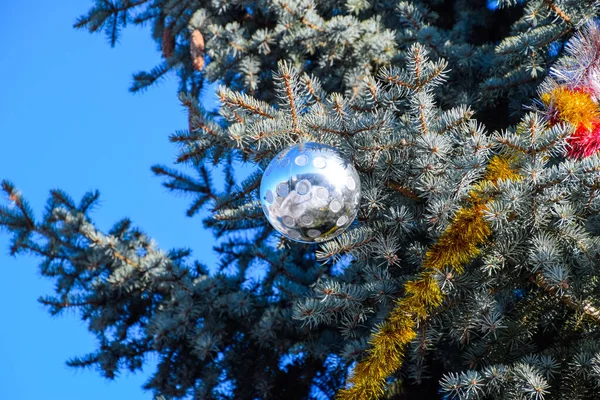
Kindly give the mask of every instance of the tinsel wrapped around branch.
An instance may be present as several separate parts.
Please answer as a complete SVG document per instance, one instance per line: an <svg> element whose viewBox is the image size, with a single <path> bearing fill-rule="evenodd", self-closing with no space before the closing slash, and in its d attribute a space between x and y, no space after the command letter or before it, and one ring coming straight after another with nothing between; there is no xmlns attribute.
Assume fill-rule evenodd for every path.
<svg viewBox="0 0 600 400"><path fill-rule="evenodd" d="M275 399L320 398L407 398L467 400L596 400L600 383L600 261L599 52L600 33L595 22L600 0L410 0L197 1L95 0L92 9L75 26L105 32L113 46L126 24L148 24L163 58L156 68L135 74L132 91L142 90L175 70L182 102L189 113L188 128L171 134L179 166L153 166L168 190L192 197L186 214L192 218L207 210L204 226L213 232L219 261L210 267L192 259L189 249L163 250L125 219L104 234L90 218L99 193L87 193L78 205L65 193L54 189L42 218L36 218L22 194L8 181L1 183L9 204L0 206L0 227L11 234L10 252L39 255L41 274L56 283L54 293L39 300L53 313L77 309L99 344L92 352L69 362L76 367L96 367L111 379L124 369L139 370L153 353L158 364L144 387L164 399ZM360 174L362 196L355 222L340 236L314 247L291 243L272 230L261 214L259 189L264 168L282 150L304 140L334 146ZM202 107L203 88L207 82L218 82L219 113ZM239 179L238 166L251 170Z"/></svg>
<svg viewBox="0 0 600 400"><path fill-rule="evenodd" d="M596 23L590 23L567 46L567 57L551 70L551 77L540 87L540 96L547 122L551 127L566 122L565 132L574 131L570 136L556 132L541 146L535 144L535 136L544 123L531 114L522 124L516 136L499 135L496 139L505 155L493 157L489 162L485 178L476 185L468 197L469 205L459 210L446 230L427 252L418 278L405 284L403 297L399 300L387 319L372 337L366 357L357 364L349 381L350 386L337 393L340 399L370 399L379 398L384 394L388 377L399 370L406 355L407 347L417 336L416 328L427 319L432 311L443 303L442 284L434 279L435 273L446 273L449 268L454 276L461 275L465 266L480 254L480 246L490 245L493 221L500 213L491 206L500 193L490 194L489 186L497 186L498 181L521 181L524 175L531 174L529 161L534 161L537 155L547 154L549 149L560 150L557 140L566 138L567 156L578 159L595 155L600 149L600 128L598 102L599 93L600 26ZM545 279L543 273L531 274L531 279L541 289L552 295L557 294L566 305L596 322L600 322L598 308L586 301L575 300L561 288L555 288L556 283L566 286L564 279L552 284ZM467 398L470 390L467 384L457 384L455 380L448 378L443 389L453 397ZM540 381L532 385L533 392L538 396L548 393L546 384ZM532 139L528 146L515 145L520 141L528 131Z"/></svg>
<svg viewBox="0 0 600 400"><path fill-rule="evenodd" d="M551 70L549 78L542 84L539 90L541 100L551 124L566 122L574 126L575 132L569 139L569 147L568 156L575 158L588 157L596 153L600 148L600 111L597 104L600 99L600 29L597 22L593 22L584 27L582 31L570 40L566 46L566 57L562 58Z"/></svg>
<svg viewBox="0 0 600 400"><path fill-rule="evenodd" d="M486 199L482 192L475 189L470 194L469 204L457 212L451 224L442 234L437 242L427 251L422 270L417 279L409 282L404 287L404 297L398 300L389 317L373 336L367 357L356 366L349 381L352 387L340 391L338 395L339 399L373 399L383 396L387 377L401 367L408 344L417 336L416 331L418 324L428 318L431 311L442 304L444 294L434 276L449 267L455 275L461 275L464 266L480 253L479 247L486 242L492 231L485 219ZM511 167L509 160L497 156L491 160L482 185L495 184L498 180L519 179L517 171Z"/></svg>

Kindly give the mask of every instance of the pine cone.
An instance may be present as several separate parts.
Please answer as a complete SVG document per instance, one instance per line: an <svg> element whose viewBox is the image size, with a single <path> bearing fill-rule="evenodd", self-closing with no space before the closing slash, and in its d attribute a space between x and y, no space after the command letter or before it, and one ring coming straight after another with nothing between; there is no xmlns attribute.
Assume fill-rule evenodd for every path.
<svg viewBox="0 0 600 400"><path fill-rule="evenodd" d="M163 30L162 41L162 53L165 59L171 57L174 51L175 45L175 39L173 35L173 24L171 24Z"/></svg>
<svg viewBox="0 0 600 400"><path fill-rule="evenodd" d="M190 51L193 63L194 68L198 71L202 71L205 65L204 54L205 48L203 34L197 29L192 32L190 43Z"/></svg>

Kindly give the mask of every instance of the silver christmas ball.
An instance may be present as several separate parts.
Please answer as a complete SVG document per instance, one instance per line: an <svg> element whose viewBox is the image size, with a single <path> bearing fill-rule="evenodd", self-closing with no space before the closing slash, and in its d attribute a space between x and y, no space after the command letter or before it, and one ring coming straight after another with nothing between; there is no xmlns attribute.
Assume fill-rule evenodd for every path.
<svg viewBox="0 0 600 400"><path fill-rule="evenodd" d="M291 240L307 243L326 241L339 235L352 223L358 211L361 194L361 185L359 175L352 164L344 160L339 152L334 147L312 142L292 145L281 152L270 162L261 180L260 193L262 208L268 220L275 229Z"/></svg>

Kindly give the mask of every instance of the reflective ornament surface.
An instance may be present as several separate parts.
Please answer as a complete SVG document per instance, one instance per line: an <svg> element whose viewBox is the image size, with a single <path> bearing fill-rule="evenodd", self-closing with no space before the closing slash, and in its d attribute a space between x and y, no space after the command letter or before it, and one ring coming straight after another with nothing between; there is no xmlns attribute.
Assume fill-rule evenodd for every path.
<svg viewBox="0 0 600 400"><path fill-rule="evenodd" d="M262 208L268 220L275 229L291 240L308 243L326 241L339 235L353 222L359 208L361 193L361 185L359 176L353 165L342 158L341 154L334 147L312 142L292 145L280 153L269 164L262 177L260 189Z"/></svg>

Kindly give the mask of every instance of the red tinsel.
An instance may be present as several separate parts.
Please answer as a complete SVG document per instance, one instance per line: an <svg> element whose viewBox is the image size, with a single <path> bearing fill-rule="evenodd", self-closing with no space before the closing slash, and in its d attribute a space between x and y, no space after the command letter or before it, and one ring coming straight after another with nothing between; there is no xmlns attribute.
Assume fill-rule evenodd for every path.
<svg viewBox="0 0 600 400"><path fill-rule="evenodd" d="M582 125L578 126L574 134L567 139L569 144L568 155L571 158L583 158L591 156L600 150L600 120L592 121L591 129Z"/></svg>

